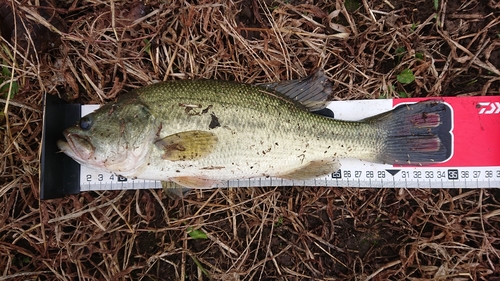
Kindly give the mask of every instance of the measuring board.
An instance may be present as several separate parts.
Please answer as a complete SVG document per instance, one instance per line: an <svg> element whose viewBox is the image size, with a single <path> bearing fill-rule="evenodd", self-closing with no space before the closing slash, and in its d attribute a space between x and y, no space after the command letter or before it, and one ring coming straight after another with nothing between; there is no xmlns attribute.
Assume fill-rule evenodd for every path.
<svg viewBox="0 0 500 281"><path fill-rule="evenodd" d="M434 99L445 103L449 109L448 120L443 120L450 132L451 138L447 141L451 151L447 161L429 166L415 167L404 165L391 165L370 163L354 159L342 159L340 171L327 176L309 180L287 180L276 178L258 178L228 181L219 187L293 186L322 186L396 188L500 188L500 96L482 96L480 97L442 97ZM98 190L149 189L161 188L161 183L157 181L124 178L118 175L94 170L81 166L63 153L59 153L56 145L57 139L63 139L62 131L77 122L79 118L97 109L99 105L66 104L54 96L46 95L45 101L41 157L40 184L41 199L56 198L85 191ZM326 108L335 119L357 121L390 110L399 105L427 100L423 99L407 98L409 99L390 99L347 101L331 101Z"/></svg>

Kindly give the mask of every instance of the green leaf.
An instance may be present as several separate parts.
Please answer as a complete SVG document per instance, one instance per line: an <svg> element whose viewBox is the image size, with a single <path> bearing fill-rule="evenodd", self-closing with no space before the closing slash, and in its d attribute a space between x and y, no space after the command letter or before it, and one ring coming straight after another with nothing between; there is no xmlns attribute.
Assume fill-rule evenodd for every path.
<svg viewBox="0 0 500 281"><path fill-rule="evenodd" d="M406 53L406 49L404 47L400 47L395 50L395 54L397 57L397 63L399 63L399 61L400 63L402 56L403 58Z"/></svg>
<svg viewBox="0 0 500 281"><path fill-rule="evenodd" d="M8 92L12 83L11 95L10 93L10 98L12 98L18 93L19 89L19 85L17 81L12 81L14 82L7 83L1 87L0 88L0 95L4 95L8 93ZM5 81L10 80L12 72L6 67L2 67L2 69L0 77L0 84L3 84Z"/></svg>
<svg viewBox="0 0 500 281"><path fill-rule="evenodd" d="M404 98L408 98L408 95L405 93L407 92L402 91L398 92L399 96L399 97Z"/></svg>
<svg viewBox="0 0 500 281"><path fill-rule="evenodd" d="M439 0L434 0L434 6L435 10L438 10L439 6Z"/></svg>
<svg viewBox="0 0 500 281"><path fill-rule="evenodd" d="M400 47L395 50L395 54L399 57L400 57L406 53L406 49L404 47Z"/></svg>
<svg viewBox="0 0 500 281"><path fill-rule="evenodd" d="M467 82L467 86L469 86L478 82L478 79L472 79L474 80L469 80L471 81Z"/></svg>
<svg viewBox="0 0 500 281"><path fill-rule="evenodd" d="M278 220L275 224L276 227L279 227L283 225L283 217L280 216L278 219Z"/></svg>
<svg viewBox="0 0 500 281"><path fill-rule="evenodd" d="M6 67L2 67L2 75L5 76L9 76L11 75L11 71Z"/></svg>
<svg viewBox="0 0 500 281"><path fill-rule="evenodd" d="M413 74L412 70L408 69L406 69L402 71L401 72L398 76L397 74L397 79L400 83L404 84L408 84L414 81L415 80L415 76Z"/></svg>
<svg viewBox="0 0 500 281"><path fill-rule="evenodd" d="M347 11L351 13L356 11L360 6L361 5L360 1L356 0L346 0L344 3L344 5Z"/></svg>
<svg viewBox="0 0 500 281"><path fill-rule="evenodd" d="M203 266L194 256L190 255L191 258L196 265L202 272L206 276L210 278L210 276L209 272L205 269L204 268Z"/></svg>
<svg viewBox="0 0 500 281"><path fill-rule="evenodd" d="M151 44L150 40L144 39L143 38L143 42L145 43L144 51L148 54L151 55Z"/></svg>
<svg viewBox="0 0 500 281"><path fill-rule="evenodd" d="M423 53L417 52L416 54L415 52L415 57L418 59L423 60L424 56Z"/></svg>
<svg viewBox="0 0 500 281"><path fill-rule="evenodd" d="M201 230L191 228L193 227L188 227L187 229L188 233L189 236L194 239L208 239L208 235Z"/></svg>

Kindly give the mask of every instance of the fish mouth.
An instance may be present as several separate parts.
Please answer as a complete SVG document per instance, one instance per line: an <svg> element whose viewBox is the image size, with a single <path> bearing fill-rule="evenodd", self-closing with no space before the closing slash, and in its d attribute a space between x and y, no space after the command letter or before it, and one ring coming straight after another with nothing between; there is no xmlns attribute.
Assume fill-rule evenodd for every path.
<svg viewBox="0 0 500 281"><path fill-rule="evenodd" d="M87 137L65 131L64 130L63 134L66 140L66 141L62 140L58 140L57 145L61 151L77 161L81 163L90 161L94 155L95 149Z"/></svg>

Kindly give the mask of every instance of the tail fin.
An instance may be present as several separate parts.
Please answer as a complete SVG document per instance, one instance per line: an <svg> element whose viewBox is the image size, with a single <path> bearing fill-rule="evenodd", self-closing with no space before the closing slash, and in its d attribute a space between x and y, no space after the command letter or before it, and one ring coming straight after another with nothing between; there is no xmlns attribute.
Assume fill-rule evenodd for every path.
<svg viewBox="0 0 500 281"><path fill-rule="evenodd" d="M446 104L441 102L431 101L426 101L413 104L401 104L391 111L371 118L367 121L376 123L385 135L384 145L378 156L378 160L383 163L394 164L426 165L445 161L451 156L452 150L452 137L451 133L452 117L452 109Z"/></svg>

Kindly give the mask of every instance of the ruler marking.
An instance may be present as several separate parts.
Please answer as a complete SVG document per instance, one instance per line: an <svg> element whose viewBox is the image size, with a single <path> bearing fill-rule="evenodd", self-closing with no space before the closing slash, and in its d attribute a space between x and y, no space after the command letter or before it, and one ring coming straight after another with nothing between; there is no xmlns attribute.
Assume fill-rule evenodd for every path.
<svg viewBox="0 0 500 281"><path fill-rule="evenodd" d="M500 187L498 180L497 171L500 176L500 170L489 167L474 168L446 169L441 168L420 170L413 168L405 168L395 176L389 177L386 175L384 178L381 172L380 177L368 170L359 171L359 176L352 179L349 173L353 174L353 170L343 170L341 178L337 173L336 177L328 176L307 180L287 180L275 177L226 181L217 187L270 186L324 186L329 187L334 186L357 187L378 187L383 188L390 187L399 188L397 187L442 188L450 188ZM81 179L81 190L108 190L161 188L161 182L141 179L126 179L110 174L100 172L88 172L85 169ZM448 177L443 176L448 172Z"/></svg>

